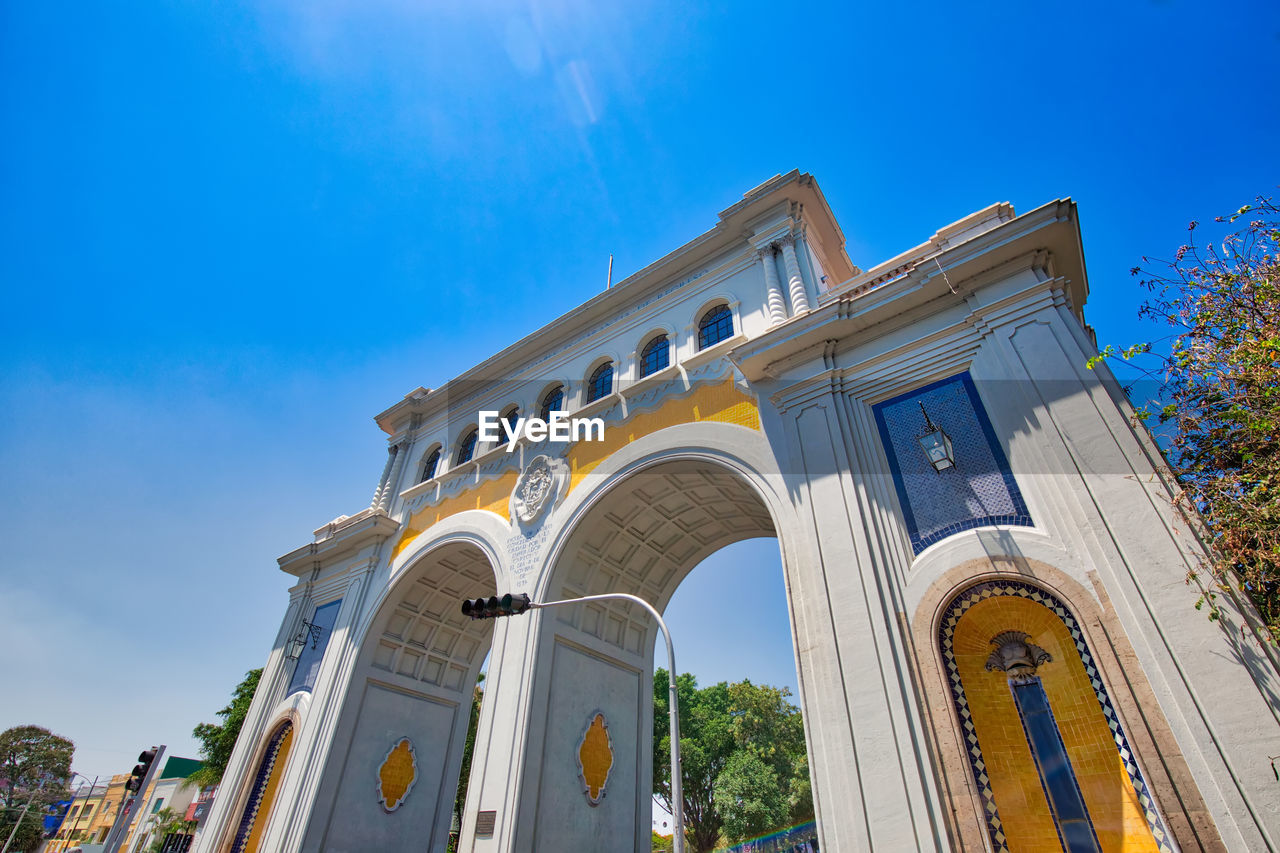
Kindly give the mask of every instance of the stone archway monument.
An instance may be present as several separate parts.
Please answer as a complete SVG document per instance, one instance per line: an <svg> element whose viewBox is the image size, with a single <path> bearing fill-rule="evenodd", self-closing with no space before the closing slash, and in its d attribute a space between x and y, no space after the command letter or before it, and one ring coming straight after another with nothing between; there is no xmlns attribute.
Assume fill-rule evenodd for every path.
<svg viewBox="0 0 1280 853"><path fill-rule="evenodd" d="M845 256L843 235L812 177L796 172L767 181L721 213L713 229L436 390L417 389L378 416L389 453L370 506L326 525L279 564L298 580L218 798L197 842L197 851L445 850L453 837L463 852L649 851L655 620L636 602L594 600L505 619L470 621L458 609L462 599L511 591L539 602L623 592L663 610L686 575L709 553L744 538L775 537L780 548L821 849L828 851L983 849L1261 849L1280 846L1280 795L1262 755L1280 754L1275 648L1257 641L1249 608L1225 599L1219 623L1197 618L1184 579L1201 546L1175 518L1150 437L1129 423L1126 400L1108 373L1084 368L1095 347L1082 313L1087 289L1075 204L1059 200L1020 216L998 203L945 228L912 250L863 271ZM982 669L993 637L1010 637L1049 656L1025 678ZM488 657L474 744L467 740L473 694ZM282 730L291 733L287 751L271 747ZM466 802L454 797L465 771Z"/></svg>

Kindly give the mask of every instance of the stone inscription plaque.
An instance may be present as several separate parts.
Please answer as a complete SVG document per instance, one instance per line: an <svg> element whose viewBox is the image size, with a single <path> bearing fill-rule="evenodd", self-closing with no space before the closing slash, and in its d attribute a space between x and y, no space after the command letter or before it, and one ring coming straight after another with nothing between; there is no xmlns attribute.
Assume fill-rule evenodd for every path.
<svg viewBox="0 0 1280 853"><path fill-rule="evenodd" d="M507 544L512 578L518 591L525 591L532 579L532 574L537 565L537 561L548 536L548 529L544 527L534 532L515 535L509 538Z"/></svg>

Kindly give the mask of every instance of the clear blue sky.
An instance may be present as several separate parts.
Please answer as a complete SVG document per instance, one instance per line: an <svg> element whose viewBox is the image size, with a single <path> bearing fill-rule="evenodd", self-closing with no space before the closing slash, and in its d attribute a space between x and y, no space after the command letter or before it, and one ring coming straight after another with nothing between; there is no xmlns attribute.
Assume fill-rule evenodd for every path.
<svg viewBox="0 0 1280 853"><path fill-rule="evenodd" d="M372 416L417 385L436 386L600 290L611 252L620 279L707 229L747 189L794 166L815 174L846 233L850 258L866 268L924 240L939 227L992 202L1011 201L1021 212L1068 194L1078 200L1093 294L1086 313L1104 341L1132 341L1139 294L1127 272L1142 254L1172 252L1187 221L1228 211L1276 186L1280 8L1273 3L874 4L625 2L239 2L67 3L50 0L0 5L0 413L0 726L41 723L77 741L76 769L89 774L127 772L139 748L159 741L193 756L190 728L220 707L243 672L262 663L279 624L289 583L273 562L332 517L367 506L386 452ZM778 682L791 663L781 605L754 626L714 626L703 613L672 625L703 682L744 676ZM756 659L732 654L731 630L773 634L783 665L755 675ZM759 574L778 572L771 552L746 546ZM721 576L698 571L679 595Z"/></svg>

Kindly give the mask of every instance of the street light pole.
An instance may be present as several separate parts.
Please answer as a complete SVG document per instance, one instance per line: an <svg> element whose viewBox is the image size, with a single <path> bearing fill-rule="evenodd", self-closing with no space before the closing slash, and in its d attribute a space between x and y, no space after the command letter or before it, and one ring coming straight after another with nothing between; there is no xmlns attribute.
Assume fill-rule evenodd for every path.
<svg viewBox="0 0 1280 853"><path fill-rule="evenodd" d="M678 695L673 646L669 631L659 612L650 604L638 596L622 593L609 593L551 602L530 602L530 608L543 608L604 600L625 600L641 605L653 616L662 632L666 645L669 669L669 706L671 753L671 785L674 828L673 837L673 853L684 853L685 848L682 791L682 768L680 756L678 708Z"/></svg>

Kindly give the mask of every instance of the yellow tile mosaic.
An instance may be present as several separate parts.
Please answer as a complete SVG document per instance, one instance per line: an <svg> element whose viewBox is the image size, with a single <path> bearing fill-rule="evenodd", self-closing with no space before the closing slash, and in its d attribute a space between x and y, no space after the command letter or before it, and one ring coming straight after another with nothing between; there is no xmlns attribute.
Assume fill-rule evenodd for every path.
<svg viewBox="0 0 1280 853"><path fill-rule="evenodd" d="M761 427L757 400L740 390L731 377L715 384L699 383L691 392L666 399L656 409L640 412L619 423L607 423L603 442L577 442L565 457L570 469L569 492L573 491L599 465L620 449L639 438L678 424L710 421L734 424L758 431ZM414 513L396 545L396 557L417 537L444 518L471 509L485 510L506 517L509 497L519 473L512 471Z"/></svg>
<svg viewBox="0 0 1280 853"><path fill-rule="evenodd" d="M484 510L506 517L509 498L518 478L518 472L511 471L499 477L483 482L472 488L412 514L406 527L397 544L393 555L397 556L420 534L444 518L469 510Z"/></svg>
<svg viewBox="0 0 1280 853"><path fill-rule="evenodd" d="M991 584L976 596L971 589L959 598L966 606L957 614L956 604L939 634L968 741L976 776L986 795L990 829L998 850L1031 851L1063 849L1027 737L1005 674L985 671L993 636L1011 630L1023 632L1053 657L1037 670L1103 853L1169 850L1168 836L1129 750L1073 618L1051 597L1023 584Z"/></svg>

